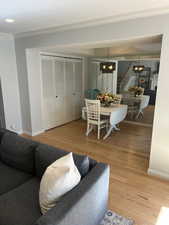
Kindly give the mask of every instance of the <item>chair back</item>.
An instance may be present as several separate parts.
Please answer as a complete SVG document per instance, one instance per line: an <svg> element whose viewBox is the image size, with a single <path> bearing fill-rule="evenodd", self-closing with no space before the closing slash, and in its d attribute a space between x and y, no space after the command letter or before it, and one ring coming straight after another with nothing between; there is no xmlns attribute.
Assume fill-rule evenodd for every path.
<svg viewBox="0 0 169 225"><path fill-rule="evenodd" d="M144 90L146 89L142 88L143 91L141 95L142 97L144 94Z"/></svg>
<svg viewBox="0 0 169 225"><path fill-rule="evenodd" d="M119 99L117 103L118 104L120 104L122 100L122 94L116 94L116 95Z"/></svg>
<svg viewBox="0 0 169 225"><path fill-rule="evenodd" d="M87 112L87 120L96 122L100 122L100 100L95 100L85 99L86 108Z"/></svg>
<svg viewBox="0 0 169 225"><path fill-rule="evenodd" d="M142 95L141 98L140 109L143 109L147 107L149 103L150 97L151 96L146 95Z"/></svg>
<svg viewBox="0 0 169 225"><path fill-rule="evenodd" d="M140 98L133 97L129 97L127 98L123 98L123 104L124 104L128 106L128 112L127 110L128 114L132 114L137 113L137 112L140 108L141 100Z"/></svg>

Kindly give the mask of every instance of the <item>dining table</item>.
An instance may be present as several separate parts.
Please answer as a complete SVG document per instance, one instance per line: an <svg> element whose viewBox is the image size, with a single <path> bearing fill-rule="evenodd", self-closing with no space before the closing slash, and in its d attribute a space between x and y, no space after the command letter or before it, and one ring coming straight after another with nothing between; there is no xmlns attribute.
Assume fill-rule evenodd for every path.
<svg viewBox="0 0 169 225"><path fill-rule="evenodd" d="M130 119L136 120L137 118L138 120L139 115L142 115L143 117L143 112L144 108L146 108L149 104L150 96L148 95L141 95L136 97L132 96L123 96L122 101L122 103L128 105L128 115L130 115ZM129 117L128 118L129 120Z"/></svg>
<svg viewBox="0 0 169 225"><path fill-rule="evenodd" d="M120 122L124 120L127 114L127 110L128 106L124 104L112 104L108 107L102 106L100 108L100 113L101 115L108 116L109 122L109 128L106 134L103 139L105 139L111 134L112 130L119 130L116 125L120 123ZM86 107L82 107L82 119L86 120L87 116L86 115L87 112Z"/></svg>

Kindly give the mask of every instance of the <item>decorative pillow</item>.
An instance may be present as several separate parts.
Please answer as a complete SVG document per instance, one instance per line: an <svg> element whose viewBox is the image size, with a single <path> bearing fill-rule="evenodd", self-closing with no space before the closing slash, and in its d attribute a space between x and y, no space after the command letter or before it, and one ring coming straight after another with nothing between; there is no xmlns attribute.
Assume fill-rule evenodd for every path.
<svg viewBox="0 0 169 225"><path fill-rule="evenodd" d="M65 150L57 148L45 144L41 144L36 148L35 155L35 160L36 176L37 176L41 179L47 167L49 166L58 159L68 154ZM88 172L89 170L89 160L88 156L87 156L76 154L74 152L73 156L74 162L80 173L83 178ZM49 153L50 151L50 155Z"/></svg>
<svg viewBox="0 0 169 225"><path fill-rule="evenodd" d="M66 193L72 189L80 182L81 176L76 166L75 166L73 158L72 153L70 153L65 156L57 160L47 168L41 180L39 196L40 206L42 214L45 214L48 210L56 205L58 200Z"/></svg>

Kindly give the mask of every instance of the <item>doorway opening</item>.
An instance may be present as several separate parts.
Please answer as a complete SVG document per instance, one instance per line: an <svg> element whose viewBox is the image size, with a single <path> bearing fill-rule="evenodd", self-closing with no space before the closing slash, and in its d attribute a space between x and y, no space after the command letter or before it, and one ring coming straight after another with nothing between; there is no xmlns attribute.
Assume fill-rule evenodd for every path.
<svg viewBox="0 0 169 225"><path fill-rule="evenodd" d="M85 132L86 122L84 121L72 122L72 125L65 125L65 129L71 128L76 133L81 134L80 139L98 145L98 150L102 146L109 151L120 151L140 156L145 158L145 172L148 168L149 156L150 156L151 142L155 104L156 93L158 86L158 77L162 39L162 35L157 36L155 36L119 41L84 45L59 47L54 47L47 49L41 49L42 52L47 52L54 55L58 54L63 55L68 55L75 58L83 58L85 62L85 74L83 74L83 85L82 97L78 106L82 106L84 103L84 98L94 98L96 99L98 91L102 93L107 92L122 95L121 104L127 105L129 110L125 120L120 123L120 131L113 131L106 140L96 141L96 136L94 132L85 140ZM73 68L72 63L65 63L55 59L51 62L45 63L45 68L61 71L59 79L64 87L64 75L67 70L65 66L69 64L68 71L72 71L69 77L73 80ZM116 62L116 70L111 74L101 73L100 68L100 63L107 61ZM61 100L59 110L57 126L64 123L63 114L60 112L64 112L64 105ZM144 89L140 96L136 96L128 90L134 86ZM139 74L135 72L133 68L138 65L144 66L144 70ZM142 105L142 99L146 98L146 104ZM70 115L73 115L71 110L66 112ZM64 139L69 138L62 133ZM55 128L59 131L63 128ZM70 93L74 93L72 88ZM130 99L132 102L132 107L130 104ZM73 100L72 96L69 103ZM52 81L50 85L54 85ZM51 64L50 68L47 66ZM59 61L58 63L54 61ZM52 90L48 87L50 91Z"/></svg>

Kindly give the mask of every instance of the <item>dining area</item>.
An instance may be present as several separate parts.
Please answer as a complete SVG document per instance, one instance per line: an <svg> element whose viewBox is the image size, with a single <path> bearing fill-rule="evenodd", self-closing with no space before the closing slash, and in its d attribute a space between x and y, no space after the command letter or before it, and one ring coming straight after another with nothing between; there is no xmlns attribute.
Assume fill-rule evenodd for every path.
<svg viewBox="0 0 169 225"><path fill-rule="evenodd" d="M130 122L133 121L137 122L144 118L144 110L148 107L149 103L150 96L143 94L145 90L141 90L138 94L138 90L133 93L133 90L126 93L120 94L103 93L99 93L95 99L85 99L85 105L82 109L82 119L86 121L86 136L89 136L92 131L97 130L97 139L100 139L100 131L104 128L104 136L101 138L104 140L111 136L112 132L120 131L120 123L124 121Z"/></svg>
<svg viewBox="0 0 169 225"><path fill-rule="evenodd" d="M87 136L91 133L96 126L97 130L97 138L100 139L100 130L105 127L106 133L103 138L104 140L110 135L113 130L116 131L120 130L120 128L118 126L119 123L124 120L127 114L127 105L119 104L115 104L108 107L101 106L100 102L99 100L95 100L85 99L86 107L83 107L82 112L82 118L85 120L87 120L87 125L86 136Z"/></svg>

